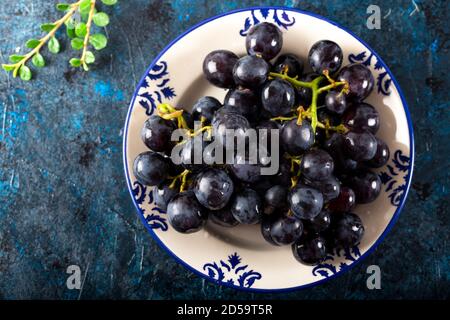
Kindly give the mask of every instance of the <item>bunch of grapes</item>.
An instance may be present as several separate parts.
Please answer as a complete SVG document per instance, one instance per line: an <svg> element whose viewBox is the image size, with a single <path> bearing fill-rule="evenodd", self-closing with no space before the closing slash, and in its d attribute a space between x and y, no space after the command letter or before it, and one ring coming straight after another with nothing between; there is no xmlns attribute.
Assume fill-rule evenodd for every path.
<svg viewBox="0 0 450 320"><path fill-rule="evenodd" d="M308 66L295 54L279 54L283 44L282 32L275 25L264 22L252 27L246 37L247 55L240 57L227 50L213 51L204 58L203 69L205 77L213 85L228 90L223 103L212 97L202 97L194 105L191 113L165 104L158 106L158 112L147 120L142 131L142 139L150 150L139 155L134 161L134 174L137 180L146 185L155 186L155 204L166 211L172 228L184 234L199 231L208 219L222 227L233 227L239 224L260 224L262 237L271 244L278 246L291 245L295 258L302 263L312 265L320 263L337 248L349 248L359 244L364 234L364 227L360 218L352 212L356 205L374 201L380 193L381 180L371 169L384 166L390 157L387 144L375 136L380 124L379 114L373 106L362 101L372 92L374 84L373 74L365 65L354 63L342 67L343 53L338 44L328 40L319 41L312 46L307 57ZM215 165L213 151L203 153L204 160L200 165L193 162L195 140L207 133L226 150L228 145L226 132L230 129L244 136L249 129L279 130L279 141L268 136L269 144L275 144L281 156L278 172L273 175L261 175L261 168L267 165L267 159L259 155L256 163L246 162L248 154L234 154L233 163ZM169 156L173 146L183 143L181 154L183 162L176 166ZM187 131L189 139L178 142L171 141L171 136L176 128L183 128ZM201 121L201 129L193 130L193 121ZM202 146L207 147L210 142L201 139Z"/></svg>

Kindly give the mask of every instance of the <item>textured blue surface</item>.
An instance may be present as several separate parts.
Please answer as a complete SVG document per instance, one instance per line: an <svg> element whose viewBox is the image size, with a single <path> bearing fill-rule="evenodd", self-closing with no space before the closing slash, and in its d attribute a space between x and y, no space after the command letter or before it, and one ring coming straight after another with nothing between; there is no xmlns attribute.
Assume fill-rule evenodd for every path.
<svg viewBox="0 0 450 320"><path fill-rule="evenodd" d="M449 134L449 37L448 30L449 8L444 1L416 2L418 10L411 1L378 1L383 17L381 30L366 29L366 8L372 1L173 1L123 0L114 10L108 32L111 45L104 50L90 73L75 72L66 66L71 54L67 48L58 56L48 57L49 67L35 73L35 80L26 84L0 73L0 298L55 298L74 299L110 298L153 299L178 298L288 298L308 299L331 298L371 299L380 298L450 298L449 205ZM318 287L286 294L268 295L244 293L207 283L179 265L153 241L137 217L127 191L122 169L121 152L122 128L130 98L139 79L151 61L163 47L182 31L208 17L237 8L256 5L280 5L293 6L320 14L338 22L354 32L372 46L388 64L404 91L413 118L416 142L416 166L412 188L405 209L393 230L376 251L350 272ZM19 0L13 4L2 1L0 5L0 61L4 62L9 54L28 39L37 35L39 23L57 19L58 14L48 0ZM80 265L85 279L82 291L67 289L65 269L72 264ZM382 290L369 291L366 287L366 267L372 264L380 265L382 273Z"/></svg>

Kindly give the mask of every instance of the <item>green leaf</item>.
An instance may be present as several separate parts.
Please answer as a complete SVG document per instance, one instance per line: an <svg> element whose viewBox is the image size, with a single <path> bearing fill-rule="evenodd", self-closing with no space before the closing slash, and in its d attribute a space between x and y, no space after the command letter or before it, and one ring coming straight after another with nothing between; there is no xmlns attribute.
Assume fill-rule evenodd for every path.
<svg viewBox="0 0 450 320"><path fill-rule="evenodd" d="M76 37L75 30L76 29L66 27L66 33L69 38L72 39Z"/></svg>
<svg viewBox="0 0 450 320"><path fill-rule="evenodd" d="M22 65L19 71L20 78L24 81L28 81L31 80L32 76L31 70L25 65Z"/></svg>
<svg viewBox="0 0 450 320"><path fill-rule="evenodd" d="M104 27L108 25L110 21L109 17L106 13L102 12L98 12L93 16L93 20L94 24L100 27Z"/></svg>
<svg viewBox="0 0 450 320"><path fill-rule="evenodd" d="M101 0L103 4L108 5L114 5L119 1L115 0Z"/></svg>
<svg viewBox="0 0 450 320"><path fill-rule="evenodd" d="M70 61L71 66L76 67L80 67L81 65L81 60L77 58L72 58Z"/></svg>
<svg viewBox="0 0 450 320"><path fill-rule="evenodd" d="M86 51L85 61L87 64L91 64L95 62L95 55L90 51Z"/></svg>
<svg viewBox="0 0 450 320"><path fill-rule="evenodd" d="M2 68L6 71L9 72L14 70L15 68L15 66L14 65L6 64L2 64Z"/></svg>
<svg viewBox="0 0 450 320"><path fill-rule="evenodd" d="M88 13L90 10L91 4L91 0L84 0L80 3L79 10L81 14L83 14Z"/></svg>
<svg viewBox="0 0 450 320"><path fill-rule="evenodd" d="M57 10L62 11L66 11L70 8L70 4L64 3L60 3L56 4L56 6Z"/></svg>
<svg viewBox="0 0 450 320"><path fill-rule="evenodd" d="M76 23L76 21L75 20L71 18L72 19L68 19L65 23L66 27L70 29L75 29Z"/></svg>
<svg viewBox="0 0 450 320"><path fill-rule="evenodd" d="M87 32L87 27L85 23L83 22L81 22L77 24L75 28L75 32L76 36L81 37L79 38L85 37L85 36Z"/></svg>
<svg viewBox="0 0 450 320"><path fill-rule="evenodd" d="M40 26L41 30L45 32L49 32L53 30L55 26L55 24L51 23L45 23Z"/></svg>
<svg viewBox="0 0 450 320"><path fill-rule="evenodd" d="M33 49L37 47L40 43L40 41L36 39L31 39L27 41L26 44L27 47Z"/></svg>
<svg viewBox="0 0 450 320"><path fill-rule="evenodd" d="M32 61L33 65L36 67L41 68L45 66L45 61L43 57L40 53L37 53L33 56Z"/></svg>
<svg viewBox="0 0 450 320"><path fill-rule="evenodd" d="M87 12L81 13L81 20L86 22L88 20L89 14L90 13L88 10ZM97 13L97 9L95 7L94 10L94 14Z"/></svg>
<svg viewBox="0 0 450 320"><path fill-rule="evenodd" d="M60 49L60 44L56 37L52 37L49 41L48 46L48 48L50 52L55 54L59 53Z"/></svg>
<svg viewBox="0 0 450 320"><path fill-rule="evenodd" d="M96 50L100 50L106 47L107 43L107 38L102 34L94 34L89 37L89 41Z"/></svg>
<svg viewBox="0 0 450 320"><path fill-rule="evenodd" d="M77 38L75 38L71 40L71 45L74 50L81 50L83 47L84 43L83 39Z"/></svg>
<svg viewBox="0 0 450 320"><path fill-rule="evenodd" d="M14 54L9 56L9 60L13 63L17 63L23 59L25 57L22 55L18 55Z"/></svg>

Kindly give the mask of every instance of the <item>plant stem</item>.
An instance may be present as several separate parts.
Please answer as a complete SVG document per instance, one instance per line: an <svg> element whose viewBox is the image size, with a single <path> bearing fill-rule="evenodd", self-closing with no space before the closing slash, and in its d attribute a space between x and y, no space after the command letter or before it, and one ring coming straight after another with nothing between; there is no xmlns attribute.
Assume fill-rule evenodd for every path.
<svg viewBox="0 0 450 320"><path fill-rule="evenodd" d="M54 22L54 28L45 36L39 40L41 42L36 47L27 54L26 54L22 60L14 64L6 65L9 66L14 66L13 77L16 77L18 72L23 65L31 58L37 53L39 52L43 45L45 45L55 34L58 29L75 13L82 1L83 0L79 0L79 1L71 5L70 10L60 19Z"/></svg>
<svg viewBox="0 0 450 320"><path fill-rule="evenodd" d="M284 74L276 73L271 72L270 74L269 72L269 76L275 78L279 78L285 80L289 82L293 85L297 87L313 88L311 82L306 82L300 81L295 78L292 78Z"/></svg>
<svg viewBox="0 0 450 320"><path fill-rule="evenodd" d="M86 34L84 38L83 47L83 51L80 60L85 70L88 69L87 65L85 61L86 57L86 54L89 42L90 31L92 24L93 17L95 9L96 0L91 0L90 10L88 18L86 25Z"/></svg>
<svg viewBox="0 0 450 320"><path fill-rule="evenodd" d="M297 78L291 78L285 74L279 73L270 73L269 76L273 78L279 78L287 81L297 88L302 87L311 89L312 93L312 99L310 107L306 112L306 114L302 115L302 111L298 109L298 124L301 124L301 119L305 116L311 120L311 125L315 134L317 127L324 128L326 126L319 122L317 116L317 104L318 96L322 93L330 90L339 86L344 86L343 92L348 92L348 83L344 81L345 82L338 82L331 79L326 69L323 76L320 76L310 82L305 82L297 80ZM330 84L319 88L319 83L324 80L324 76L330 82ZM271 120L286 120L289 118L285 117L285 118L278 117ZM336 131L340 130L342 129L338 127Z"/></svg>
<svg viewBox="0 0 450 320"><path fill-rule="evenodd" d="M317 113L317 108L318 90L318 86L319 82L323 79L322 77L318 77L318 78L311 82L312 86L312 100L311 105L308 111L311 117L311 124L314 133L316 132L317 122L318 124Z"/></svg>
<svg viewBox="0 0 450 320"><path fill-rule="evenodd" d="M320 94L326 91L328 91L339 86L345 86L346 84L346 82L334 82L326 86L322 87L317 90L317 93Z"/></svg>

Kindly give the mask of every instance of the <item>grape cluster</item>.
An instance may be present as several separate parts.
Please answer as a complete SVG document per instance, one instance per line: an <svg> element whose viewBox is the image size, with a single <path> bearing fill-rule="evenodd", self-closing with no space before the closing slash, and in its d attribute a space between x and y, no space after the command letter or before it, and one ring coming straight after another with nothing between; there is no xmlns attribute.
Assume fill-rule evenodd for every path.
<svg viewBox="0 0 450 320"><path fill-rule="evenodd" d="M314 265L323 262L328 253L337 248L348 248L359 244L364 234L364 227L360 218L352 212L356 205L374 201L380 193L381 182L377 174L371 170L385 165L389 158L389 149L386 143L375 136L380 126L380 116L374 107L363 101L373 90L374 79L370 70L364 65L355 63L343 66L343 51L335 42L327 40L319 41L312 46L305 62L293 53L279 55L283 42L282 32L275 25L264 22L251 28L246 38L247 55L240 57L228 50L216 50L206 56L203 63L203 71L206 78L212 85L228 90L223 103L213 97L202 97L194 104L192 113L164 104L158 106L158 112L148 118L142 130L142 140L150 150L139 155L134 161L134 174L137 180L146 185L155 186L155 204L167 211L168 219L174 229L185 234L201 230L208 218L214 223L224 227L233 227L239 224L260 224L262 236L269 243L276 246L291 245L294 257L303 264ZM234 154L232 163L214 164L214 149L204 153L202 164L193 164L195 139L200 138L202 147L206 150L211 142L201 139L206 132L226 150L229 144L226 133L229 129L235 130L237 139L251 129L279 129L279 141L269 134L266 152L274 146L281 156L278 171L272 175L262 175L260 170L270 162L270 153L264 157L259 151L256 163L247 162L252 153ZM171 149L182 143L182 165L175 165L169 156ZM176 128L183 128L188 132L189 140L176 143L170 137ZM202 127L195 131L192 127L193 120L201 122Z"/></svg>

